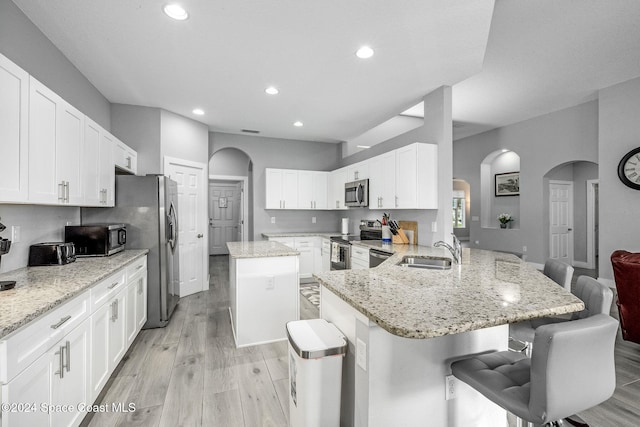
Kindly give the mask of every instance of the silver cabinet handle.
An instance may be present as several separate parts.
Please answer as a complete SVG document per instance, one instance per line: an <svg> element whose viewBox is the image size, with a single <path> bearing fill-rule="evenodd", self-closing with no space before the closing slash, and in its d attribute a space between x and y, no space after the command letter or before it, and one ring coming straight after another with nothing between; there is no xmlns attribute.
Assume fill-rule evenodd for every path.
<svg viewBox="0 0 640 427"><path fill-rule="evenodd" d="M118 301L117 299L113 301L111 305L111 312L112 310L111 318L112 322L115 322L117 318L117 301Z"/></svg>
<svg viewBox="0 0 640 427"><path fill-rule="evenodd" d="M144 264L140 264L142 265L137 266L136 270L139 270L143 268L144 266Z"/></svg>
<svg viewBox="0 0 640 427"><path fill-rule="evenodd" d="M129 156L126 158L127 162L127 168L131 168L131 160L132 160L131 156Z"/></svg>
<svg viewBox="0 0 640 427"><path fill-rule="evenodd" d="M71 315L64 316L66 317L61 318L59 322L55 324L50 326L53 329L57 329L61 326L66 322L71 319Z"/></svg>
<svg viewBox="0 0 640 427"><path fill-rule="evenodd" d="M398 196L395 196L395 207L398 207Z"/></svg>
<svg viewBox="0 0 640 427"><path fill-rule="evenodd" d="M63 181L58 184L58 200L62 202L64 202L64 181Z"/></svg>
<svg viewBox="0 0 640 427"><path fill-rule="evenodd" d="M67 361L66 366L64 364L63 367L66 367L66 371L69 372L70 370L70 355L71 351L70 346L70 341L67 340L66 342L66 346L63 348L66 348L66 357Z"/></svg>
<svg viewBox="0 0 640 427"><path fill-rule="evenodd" d="M108 289L112 289L117 286L119 282L115 282L109 286L108 285Z"/></svg>
<svg viewBox="0 0 640 427"><path fill-rule="evenodd" d="M197 234L197 238L203 238L203 234Z"/></svg>
<svg viewBox="0 0 640 427"><path fill-rule="evenodd" d="M55 374L60 376L61 380L64 376L64 351L65 347L64 346L60 346L58 351L53 354L60 356L59 357L59 369Z"/></svg>
<svg viewBox="0 0 640 427"><path fill-rule="evenodd" d="M143 280L141 277L138 281L138 295L142 295L143 291Z"/></svg>

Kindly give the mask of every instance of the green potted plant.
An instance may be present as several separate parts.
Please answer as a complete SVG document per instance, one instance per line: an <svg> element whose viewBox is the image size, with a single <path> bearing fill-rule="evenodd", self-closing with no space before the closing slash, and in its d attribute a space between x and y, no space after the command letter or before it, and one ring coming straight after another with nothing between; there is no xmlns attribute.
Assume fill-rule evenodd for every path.
<svg viewBox="0 0 640 427"><path fill-rule="evenodd" d="M508 228L508 224L513 221L514 221L514 218L509 214L505 213L501 213L497 218L499 220L500 224L500 228L504 229Z"/></svg>

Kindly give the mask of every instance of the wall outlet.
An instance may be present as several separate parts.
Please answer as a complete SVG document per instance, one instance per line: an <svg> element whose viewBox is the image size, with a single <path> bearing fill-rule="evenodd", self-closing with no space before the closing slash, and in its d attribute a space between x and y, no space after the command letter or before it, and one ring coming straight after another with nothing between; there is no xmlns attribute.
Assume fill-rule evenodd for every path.
<svg viewBox="0 0 640 427"><path fill-rule="evenodd" d="M523 247L522 251L525 252L527 252L527 246L523 246Z"/></svg>
<svg viewBox="0 0 640 427"><path fill-rule="evenodd" d="M367 351L366 347L367 347L366 343L360 339L357 339L356 352L356 357L357 365L365 371L367 370L367 356L366 351Z"/></svg>
<svg viewBox="0 0 640 427"><path fill-rule="evenodd" d="M479 216L472 216L471 220L474 222L480 221L479 220Z"/></svg>
<svg viewBox="0 0 640 427"><path fill-rule="evenodd" d="M12 226L11 229L11 239L13 243L17 243L20 242L21 236L21 227L19 226Z"/></svg>
<svg viewBox="0 0 640 427"><path fill-rule="evenodd" d="M272 217L270 218L271 224L275 224L276 222L276 217Z"/></svg>
<svg viewBox="0 0 640 427"><path fill-rule="evenodd" d="M475 243L475 245L479 245L480 244L479 240L477 240L473 243Z"/></svg>
<svg viewBox="0 0 640 427"><path fill-rule="evenodd" d="M456 382L456 378L452 375L448 375L446 376L445 377L445 400L455 399L456 395L456 386L457 386Z"/></svg>
<svg viewBox="0 0 640 427"><path fill-rule="evenodd" d="M436 223L435 221L431 223L431 232L437 232L437 221Z"/></svg>
<svg viewBox="0 0 640 427"><path fill-rule="evenodd" d="M316 216L312 217L312 222L314 225L317 221L316 222L316 217L314 217Z"/></svg>

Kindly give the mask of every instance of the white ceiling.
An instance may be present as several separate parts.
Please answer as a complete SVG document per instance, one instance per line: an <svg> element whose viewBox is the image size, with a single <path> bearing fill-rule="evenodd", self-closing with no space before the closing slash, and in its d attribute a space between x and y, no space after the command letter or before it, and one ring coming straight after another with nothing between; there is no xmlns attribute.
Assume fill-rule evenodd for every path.
<svg viewBox="0 0 640 427"><path fill-rule="evenodd" d="M208 124L211 130L237 133L244 129L259 130L263 136L332 142L353 140L420 101L423 96L441 85L453 85L454 138L463 137L594 99L598 89L640 76L640 2L636 0L496 0L476 0L398 0L281 0L277 1L181 0L191 17L182 23L168 18L162 12L163 2L144 0L14 0L16 4L97 88L110 102L160 107ZM365 43L377 52L369 61L355 58L354 51ZM269 97L263 90L270 85L278 86L281 94ZM205 116L194 116L191 112L196 106L206 110ZM305 123L301 129L292 125L297 119Z"/></svg>

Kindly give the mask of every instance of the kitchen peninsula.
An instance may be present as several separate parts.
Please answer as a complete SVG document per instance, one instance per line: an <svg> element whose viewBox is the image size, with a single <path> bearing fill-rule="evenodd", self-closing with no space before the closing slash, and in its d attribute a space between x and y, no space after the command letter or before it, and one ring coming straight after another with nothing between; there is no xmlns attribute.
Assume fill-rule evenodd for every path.
<svg viewBox="0 0 640 427"><path fill-rule="evenodd" d="M342 424L360 426L413 425L446 426L489 426L506 425L505 412L460 382L455 382L455 398L445 400L445 376L450 374L450 362L469 354L506 349L508 342L508 324L528 319L574 312L584 308L582 301L569 293L531 266L511 254L464 248L460 265L453 264L451 269L437 270L403 267L399 265L405 256L440 258L452 258L446 249L405 245L392 245L386 248L395 254L378 267L366 270L335 271L315 275L321 285L321 317L333 322L348 337L349 345L343 381ZM374 247L379 242L358 242L363 245Z"/></svg>
<svg viewBox="0 0 640 427"><path fill-rule="evenodd" d="M228 242L229 256L230 315L236 347L242 347L278 341L286 339L286 322L299 319L299 296L298 292L299 274L299 252L281 243L270 241L257 241L253 242Z"/></svg>

